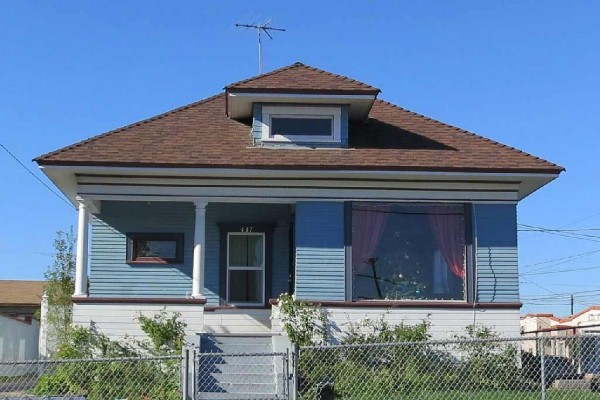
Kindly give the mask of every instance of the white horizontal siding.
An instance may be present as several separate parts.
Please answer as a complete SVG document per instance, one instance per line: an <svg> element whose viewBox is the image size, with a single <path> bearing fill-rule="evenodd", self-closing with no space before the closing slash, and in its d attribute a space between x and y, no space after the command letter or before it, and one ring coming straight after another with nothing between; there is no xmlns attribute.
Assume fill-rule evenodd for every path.
<svg viewBox="0 0 600 400"><path fill-rule="evenodd" d="M374 321L382 317L392 325L406 324L415 325L425 320L430 322L429 332L432 340L439 340L452 339L454 335L465 333L466 326L473 324L478 324L492 328L497 333L503 337L518 337L520 333L520 317L519 310L483 309L419 308L386 309L380 308L345 308L325 307L330 325L329 333L333 336L333 342L339 342L348 330L351 324L368 318ZM279 319L273 317L273 332L278 333L282 331ZM275 317L278 310L274 310Z"/></svg>
<svg viewBox="0 0 600 400"><path fill-rule="evenodd" d="M163 309L170 313L176 312L181 314L181 319L187 323L186 335L192 335L203 330L203 319L204 310L203 306L196 304L174 305L148 304L74 304L73 309L73 324L86 327L94 324L98 331L105 334L112 339L121 339L126 335L130 336L137 339L145 338L145 335L140 328L137 318L140 313L146 316L151 317L161 312Z"/></svg>

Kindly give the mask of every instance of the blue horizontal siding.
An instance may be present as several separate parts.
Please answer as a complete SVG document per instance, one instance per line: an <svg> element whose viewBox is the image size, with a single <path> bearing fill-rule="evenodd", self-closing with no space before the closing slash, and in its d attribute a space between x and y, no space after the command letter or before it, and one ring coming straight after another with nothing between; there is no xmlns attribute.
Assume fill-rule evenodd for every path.
<svg viewBox="0 0 600 400"><path fill-rule="evenodd" d="M476 204L474 208L474 220L476 240L477 302L519 302L519 294L518 261L517 236L517 226L516 205L502 204Z"/></svg>
<svg viewBox="0 0 600 400"><path fill-rule="evenodd" d="M345 300L345 274L344 221L344 204L340 202L298 202L296 208L296 263L295 294L298 299L323 300Z"/></svg>
<svg viewBox="0 0 600 400"><path fill-rule="evenodd" d="M100 297L185 297L191 290L194 208L191 203L127 202L103 201L102 206L102 213L92 218L92 231L90 265L90 295ZM184 263L174 265L126 264L127 232L171 232L184 234Z"/></svg>
<svg viewBox="0 0 600 400"><path fill-rule="evenodd" d="M182 298L192 291L192 265L195 211L192 203L151 202L127 202L105 201L102 204L102 213L92 218L92 232L90 266L90 295L101 297L171 297ZM206 214L205 294L209 305L217 305L219 302L220 248L218 223L271 223L275 225L273 236L273 266L271 279L273 297L288 291L289 261L289 231L291 211L288 205L232 204L208 203ZM126 264L126 232L169 232L184 233L184 260L182 264L172 265L160 265Z"/></svg>
<svg viewBox="0 0 600 400"><path fill-rule="evenodd" d="M252 132L254 143L257 144L261 142L262 136L262 104L258 103L254 103L252 106L253 119L252 126Z"/></svg>

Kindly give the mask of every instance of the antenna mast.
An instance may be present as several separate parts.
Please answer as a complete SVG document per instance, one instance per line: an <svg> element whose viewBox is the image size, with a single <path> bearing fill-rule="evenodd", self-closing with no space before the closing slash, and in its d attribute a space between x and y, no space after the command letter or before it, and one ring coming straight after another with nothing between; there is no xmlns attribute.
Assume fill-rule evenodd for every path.
<svg viewBox="0 0 600 400"><path fill-rule="evenodd" d="M259 74L262 74L263 68L262 41L262 35L263 31L272 41L273 38L269 32L270 31L278 31L285 32L285 29L279 28L270 27L269 24L272 20L270 19L261 25L251 24L244 24L236 23L235 26L238 27L247 28L245 29L251 28L256 29L258 34L258 58Z"/></svg>

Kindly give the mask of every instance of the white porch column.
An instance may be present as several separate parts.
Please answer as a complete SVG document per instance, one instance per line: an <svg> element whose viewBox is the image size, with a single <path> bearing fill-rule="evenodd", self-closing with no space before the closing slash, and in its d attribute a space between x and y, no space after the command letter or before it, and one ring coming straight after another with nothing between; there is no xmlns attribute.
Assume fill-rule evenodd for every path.
<svg viewBox="0 0 600 400"><path fill-rule="evenodd" d="M78 222L77 241L76 264L75 289L74 296L80 297L84 297L88 295L87 288L87 272L88 250L88 231L89 215L87 203L81 198L77 196L78 206Z"/></svg>
<svg viewBox="0 0 600 400"><path fill-rule="evenodd" d="M193 263L192 292L192 298L204 298L202 293L204 288L204 277L205 273L204 269L205 253L205 218L207 202L202 200L194 200L195 208L195 223L194 240Z"/></svg>

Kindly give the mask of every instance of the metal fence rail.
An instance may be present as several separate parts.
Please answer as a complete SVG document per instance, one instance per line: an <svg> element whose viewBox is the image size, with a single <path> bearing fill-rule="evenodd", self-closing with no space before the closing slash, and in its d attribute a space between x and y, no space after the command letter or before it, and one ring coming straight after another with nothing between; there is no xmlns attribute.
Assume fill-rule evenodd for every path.
<svg viewBox="0 0 600 400"><path fill-rule="evenodd" d="M533 399L579 400L594 399L600 400L600 336L583 335L574 337L489 340L463 340L303 347L299 351L297 379L300 399L353 399L453 400L472 399L476 400ZM549 355L558 347L566 349L564 356Z"/></svg>
<svg viewBox="0 0 600 400"><path fill-rule="evenodd" d="M111 400L115 399L142 400L158 399L175 400L182 398L180 383L183 357L179 356L161 357L86 359L43 360L14 362L0 362L0 400L11 399L46 399L53 398L76 400Z"/></svg>

